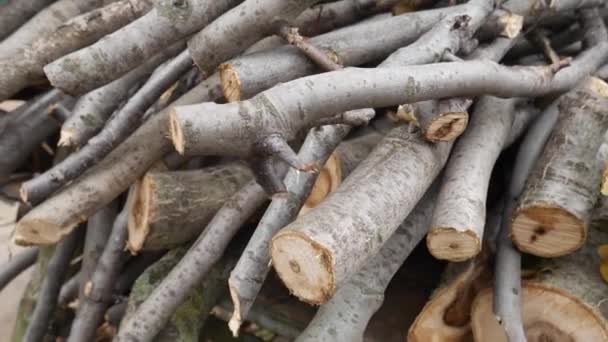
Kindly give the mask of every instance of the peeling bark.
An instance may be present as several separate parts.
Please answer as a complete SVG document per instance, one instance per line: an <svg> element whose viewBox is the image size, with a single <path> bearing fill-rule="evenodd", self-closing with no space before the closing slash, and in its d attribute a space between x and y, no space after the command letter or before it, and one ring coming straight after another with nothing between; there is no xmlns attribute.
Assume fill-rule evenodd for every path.
<svg viewBox="0 0 608 342"><path fill-rule="evenodd" d="M608 113L605 109L608 104L608 84L591 76L570 92L560 98L558 123L545 148L541 158L536 164L519 201L519 205L515 213L511 233L514 244L522 251L544 257L554 257L571 253L582 245L586 238L589 215L597 198L600 172L595 161L596 154L603 140L603 135L608 125Z"/></svg>
<svg viewBox="0 0 608 342"><path fill-rule="evenodd" d="M147 81L111 119L104 127L102 131L94 137L90 139L84 147L68 156L65 160L31 180L23 183L20 192L23 201L34 205L39 203L67 183L79 176L87 169L110 153L114 148L133 133L141 123L146 109L151 106L162 93L169 87L190 67L191 61L184 51L165 65L159 66L160 70L152 75ZM154 58L157 64L177 54L183 44L177 43L168 48Z"/></svg>
<svg viewBox="0 0 608 342"><path fill-rule="evenodd" d="M168 109L157 114L145 123L103 160L93 167L80 177L33 210L29 213L37 222L36 215L46 216L51 213L54 217L53 221L56 228L63 227L69 229L90 216L113 200L146 172L154 163L171 150L171 142L167 139ZM172 105L190 104L202 101L211 101L217 99L222 95L219 85L219 79L216 75L211 77L183 96Z"/></svg>
<svg viewBox="0 0 608 342"><path fill-rule="evenodd" d="M22 49L26 49L33 42L41 36L53 31L66 21L71 18L92 10L102 5L104 0L58 0L43 9L39 12L0 43L0 59L9 58Z"/></svg>
<svg viewBox="0 0 608 342"><path fill-rule="evenodd" d="M0 80L0 99L8 98L22 89L31 84L45 81L43 67L47 64L64 55L93 43L107 34L111 33L147 12L152 6L152 0L121 0L83 14L59 25L52 33L42 32L42 37L38 38L22 50L15 53L10 57L0 62L0 72L3 76Z"/></svg>
<svg viewBox="0 0 608 342"><path fill-rule="evenodd" d="M192 37L188 43L188 48L193 60L200 70L209 74L221 63L239 54L260 39L273 32L279 21L291 22L303 11L318 0L258 0L256 1L246 1L225 13Z"/></svg>
<svg viewBox="0 0 608 342"><path fill-rule="evenodd" d="M171 316L167 323L158 334L154 337L154 341L181 341L185 342L198 341L200 332L213 307L226 290L225 283L236 260L228 256L224 258L211 269L205 280L200 282L188 292L186 297ZM182 259L186 252L187 248L181 247L171 251L145 271L137 280L134 285L129 299L128 306L124 321L128 321L138 308L151 294L169 272ZM147 340L137 335L129 335L124 324L119 330L119 334L115 341L142 341Z"/></svg>
<svg viewBox="0 0 608 342"><path fill-rule="evenodd" d="M346 283L340 287L328 302L321 306L313 319L302 333L295 341L301 342L310 341L363 341L363 335L369 321L372 316L384 302L384 293L390 281L405 260L427 232L435 201L437 189L431 187L404 222L399 227L382 248L369 262Z"/></svg>
<svg viewBox="0 0 608 342"><path fill-rule="evenodd" d="M141 62L163 50L170 43L174 43L186 37L209 23L224 12L239 2L238 0L220 0L216 1L204 0L163 0L158 2L150 12L92 45L62 57L44 67L44 72L53 85L71 94L83 94L108 83L118 78L138 66Z"/></svg>
<svg viewBox="0 0 608 342"><path fill-rule="evenodd" d="M246 166L235 163L230 164L208 167L200 170L167 172L153 172L146 174L136 187L129 212L129 234L128 247L130 251L170 249L193 239L197 237L224 203L228 199L254 177Z"/></svg>
<svg viewBox="0 0 608 342"><path fill-rule="evenodd" d="M252 181L246 185L224 204L216 214L203 233L177 265L176 265L129 319L124 320L117 338L127 340L135 339L145 341L150 340L162 330L166 323L190 292L208 273L221 258L229 242L243 224L266 200L266 194L256 182Z"/></svg>

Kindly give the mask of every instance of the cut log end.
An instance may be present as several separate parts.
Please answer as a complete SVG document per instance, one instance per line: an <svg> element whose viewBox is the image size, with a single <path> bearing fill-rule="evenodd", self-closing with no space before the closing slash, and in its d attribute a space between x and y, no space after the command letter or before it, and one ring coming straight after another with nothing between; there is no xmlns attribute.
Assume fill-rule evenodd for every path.
<svg viewBox="0 0 608 342"><path fill-rule="evenodd" d="M300 212L299 216L309 211L316 206L325 198L338 187L342 180L342 171L340 159L336 152L332 153L323 167L320 171L317 179L308 197L304 203Z"/></svg>
<svg viewBox="0 0 608 342"><path fill-rule="evenodd" d="M535 206L529 206L518 211L514 219L511 232L511 236L514 243L521 251L543 257L556 257L566 255L578 249L584 242L586 238L586 227L584 222L562 208Z"/></svg>
<svg viewBox="0 0 608 342"><path fill-rule="evenodd" d="M64 228L46 220L38 219L23 219L17 223L17 224L13 238L14 243L21 246L44 245L52 244L57 242L70 232L72 227Z"/></svg>
<svg viewBox="0 0 608 342"><path fill-rule="evenodd" d="M481 250L481 242L479 237L472 230L464 230L464 231L451 228L441 227L443 228L433 228L431 232L427 235L427 246L430 252L436 259L447 260L455 262L465 261L477 255Z"/></svg>
<svg viewBox="0 0 608 342"><path fill-rule="evenodd" d="M524 17L520 15L514 14L508 14L500 17L499 21L502 26L502 30L500 33L501 36L511 39L513 39L518 36L521 31L523 27L524 21Z"/></svg>
<svg viewBox="0 0 608 342"><path fill-rule="evenodd" d="M146 176L134 185L134 189L130 195L133 197L129 199L128 230L128 234L127 249L133 254L138 253L143 247L150 230L150 215L154 214L150 211L152 199L152 187L154 186L151 177Z"/></svg>
<svg viewBox="0 0 608 342"><path fill-rule="evenodd" d="M272 263L279 276L291 292L301 300L311 304L319 305L328 301L335 291L335 282L332 267L332 257L326 248L311 240L304 234L296 230L284 230L275 236L271 242L271 249Z"/></svg>
<svg viewBox="0 0 608 342"><path fill-rule="evenodd" d="M238 101L242 99L241 84L240 79L235 69L229 63L225 63L220 65L218 69L220 78L222 91L225 98L228 102Z"/></svg>
<svg viewBox="0 0 608 342"><path fill-rule="evenodd" d="M170 124L170 131L171 139L175 149L179 154L183 155L185 151L185 142L183 133L175 108L171 111L169 120Z"/></svg>
<svg viewBox="0 0 608 342"><path fill-rule="evenodd" d="M606 321L597 310L584 303L577 298L559 289L539 283L530 282L525 284L522 289L522 302L523 320L527 341L532 342L540 342L544 341L561 342L608 341L608 326ZM480 292L473 303L471 314L471 324L475 341L507 341L504 330L497 321L493 312L493 297L492 292L489 288Z"/></svg>
<svg viewBox="0 0 608 342"><path fill-rule="evenodd" d="M427 140L436 141L452 141L461 135L467 127L469 114L466 112L454 112L444 113L432 121L427 129L426 128L425 136Z"/></svg>
<svg viewBox="0 0 608 342"><path fill-rule="evenodd" d="M60 137L58 142L57 145L61 147L61 146L70 147L74 145L74 131L71 129L62 129L60 132Z"/></svg>

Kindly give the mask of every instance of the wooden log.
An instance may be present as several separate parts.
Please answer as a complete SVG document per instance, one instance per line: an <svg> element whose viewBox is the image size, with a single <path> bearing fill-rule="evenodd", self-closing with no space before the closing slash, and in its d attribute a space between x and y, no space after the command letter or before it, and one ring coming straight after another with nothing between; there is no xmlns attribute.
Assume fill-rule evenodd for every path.
<svg viewBox="0 0 608 342"><path fill-rule="evenodd" d="M133 254L141 250L153 250L170 249L193 239L198 236L224 202L253 177L247 166L239 163L231 163L197 170L168 172L149 172L137 183L134 198L130 205L129 212L129 231L128 248Z"/></svg>
<svg viewBox="0 0 608 342"><path fill-rule="evenodd" d="M183 302L177 308L165 326L156 336L154 341L175 341L184 342L197 341L202 327L214 306L226 289L226 281L235 261L234 257L227 256L223 258L221 262L214 266L204 281L199 282L189 293ZM187 247L180 247L172 250L151 266L136 280L131 293L123 322L127 321L136 311L140 304L145 301L165 277L182 258L187 251ZM116 336L115 341L127 341L131 342L140 341L140 337L122 333L125 327L121 325L119 331L121 335Z"/></svg>
<svg viewBox="0 0 608 342"><path fill-rule="evenodd" d="M538 271L530 281L523 284L523 296L522 305L524 327L528 342L544 341L608 341L608 304L605 300L608 291L600 273L600 255L597 248L608 240L608 233L594 229L589 229L587 243L581 248L570 255L558 258L542 260L537 266ZM473 303L471 314L471 323L476 341L507 341L504 330L495 319L492 310L492 292L487 290L480 293Z"/></svg>
<svg viewBox="0 0 608 342"><path fill-rule="evenodd" d="M486 201L490 179L494 164L500 153L506 147L510 132L515 121L517 99L500 99L492 97L483 97L478 101L470 126L455 146L446 170L430 230L426 240L428 249L435 258L453 261L464 261L478 254L481 250L485 223ZM532 116L537 112L524 107L523 112Z"/></svg>
<svg viewBox="0 0 608 342"><path fill-rule="evenodd" d="M409 342L444 341L449 342L473 342L469 315L471 306L479 290L487 286L491 278L491 271L487 264L481 258L477 258L472 261L461 263L453 263L449 264L443 274L442 285L435 291L410 328L407 335Z"/></svg>
<svg viewBox="0 0 608 342"><path fill-rule="evenodd" d="M558 123L545 147L542 157L537 163L520 198L520 203L515 213L511 232L512 240L521 251L545 257L554 257L571 253L581 246L585 241L590 212L597 198L600 173L597 167L595 158L608 124L608 84L596 78L590 77L560 99Z"/></svg>

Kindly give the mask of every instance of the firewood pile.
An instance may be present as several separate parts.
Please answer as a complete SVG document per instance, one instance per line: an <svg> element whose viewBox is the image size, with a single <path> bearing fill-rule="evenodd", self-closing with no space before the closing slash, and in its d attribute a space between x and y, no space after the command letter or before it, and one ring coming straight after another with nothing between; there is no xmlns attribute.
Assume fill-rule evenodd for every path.
<svg viewBox="0 0 608 342"><path fill-rule="evenodd" d="M28 247L0 266L0 289L30 266L34 271L19 306L12 341L47 341L268 341L599 342L608 340L608 198L608 172L604 166L608 157L608 6L604 0L336 0L6 0L0 3L0 198L2 229L11 229L13 243Z"/></svg>

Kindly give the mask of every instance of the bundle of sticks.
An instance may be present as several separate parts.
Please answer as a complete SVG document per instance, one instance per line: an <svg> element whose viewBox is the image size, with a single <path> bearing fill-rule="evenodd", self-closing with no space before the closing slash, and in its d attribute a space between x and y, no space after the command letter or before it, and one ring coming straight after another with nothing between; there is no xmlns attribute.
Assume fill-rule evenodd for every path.
<svg viewBox="0 0 608 342"><path fill-rule="evenodd" d="M19 308L12 341L209 341L215 323L236 336L249 336L268 341L383 341L394 340L425 341L608 341L608 246L608 201L608 172L604 172L608 151L608 8L603 0L471 0L467 1L399 0L9 0L0 4L0 210L4 229L12 229L13 243L28 247L0 266L0 290L31 265L34 269ZM398 313L389 319L406 322L389 338L375 336L372 328L391 329L378 310L409 290L405 284L387 292L397 273L410 271L407 260L412 253L434 266L408 277L428 290L409 321ZM295 324L289 317L302 308L307 313ZM279 296L284 305L268 304Z"/></svg>

